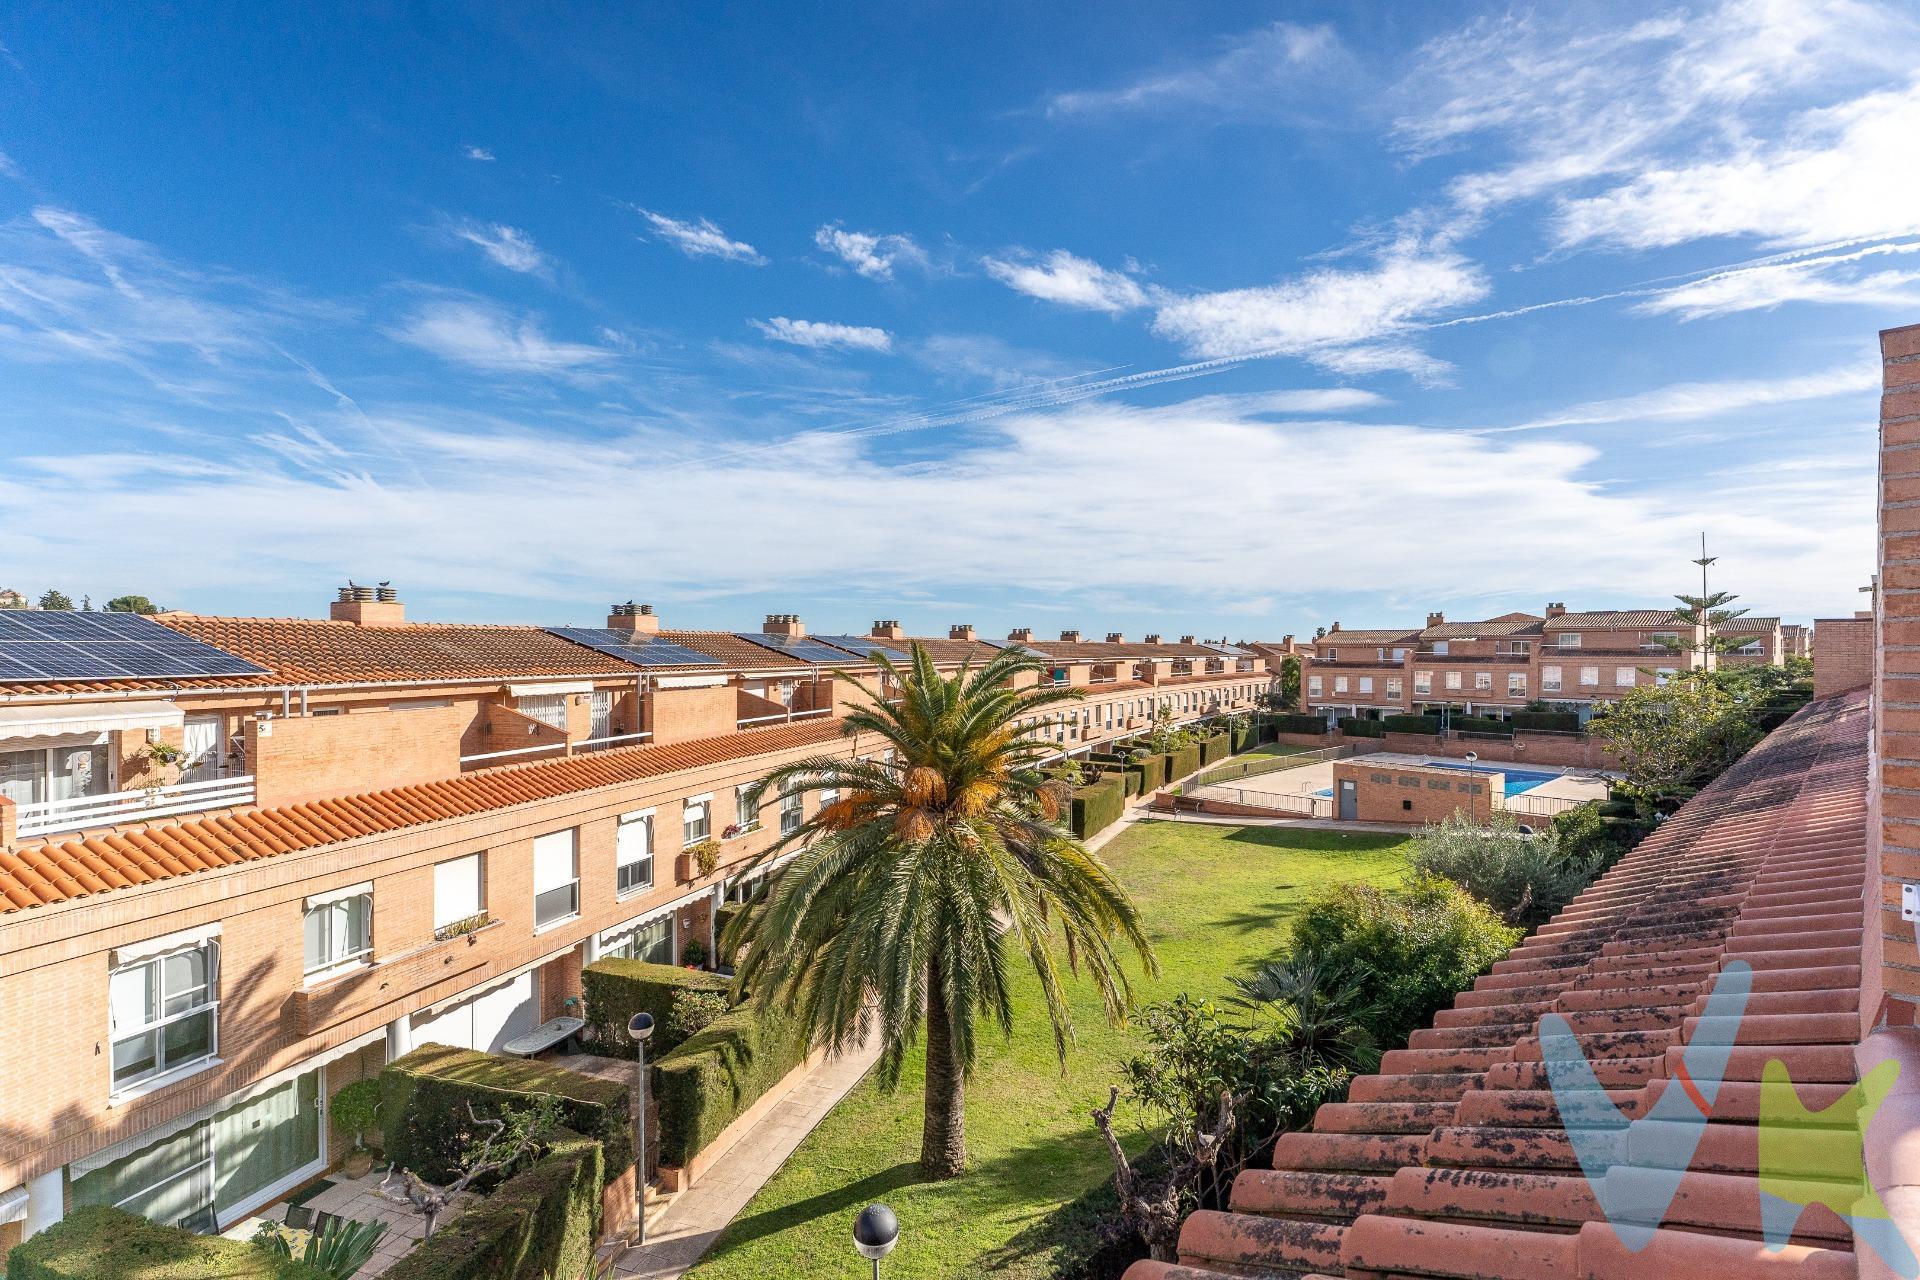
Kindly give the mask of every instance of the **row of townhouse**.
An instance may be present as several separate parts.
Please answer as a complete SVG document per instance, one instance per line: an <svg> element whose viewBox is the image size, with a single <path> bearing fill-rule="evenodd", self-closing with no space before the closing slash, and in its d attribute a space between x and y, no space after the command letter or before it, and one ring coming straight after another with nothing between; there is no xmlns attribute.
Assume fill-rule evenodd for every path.
<svg viewBox="0 0 1920 1280"><path fill-rule="evenodd" d="M1481 621L1449 622L1441 612L1429 614L1424 628L1342 630L1337 621L1302 660L1303 703L1311 712L1361 717L1443 710L1458 714L1502 717L1535 702L1585 714L1636 686L1663 681L1674 672L1701 664L1706 649L1696 628L1675 621L1669 609L1568 612L1564 604L1550 603L1541 616L1517 611ZM1779 619L1744 617L1721 628L1722 635L1739 643L1711 659L1718 664L1779 664L1806 649L1807 629L1783 627Z"/></svg>
<svg viewBox="0 0 1920 1280"><path fill-rule="evenodd" d="M0 1108L0 1252L79 1205L110 1204L201 1229L223 1228L326 1169L340 1144L326 1117L329 1094L424 1041L490 1050L564 1012L585 964L613 955L675 961L692 938L711 946L715 906L748 890L742 872L810 814L815 797L775 796L752 808L747 792L775 766L817 754L882 757L883 741L845 732L847 711L892 690L871 655L903 658L916 643L946 672L1015 644L1048 661L1038 679L1085 693L1029 728L1068 753L1147 726L1163 706L1183 720L1256 705L1269 686L1264 661L1232 646L1179 641L978 639L970 626L922 641L883 621L864 636L810 636L796 615L773 615L759 632L666 631L648 606L617 606L600 629L411 624L391 590L348 589L325 620L0 612ZM686 850L711 839L720 851L709 873Z"/></svg>

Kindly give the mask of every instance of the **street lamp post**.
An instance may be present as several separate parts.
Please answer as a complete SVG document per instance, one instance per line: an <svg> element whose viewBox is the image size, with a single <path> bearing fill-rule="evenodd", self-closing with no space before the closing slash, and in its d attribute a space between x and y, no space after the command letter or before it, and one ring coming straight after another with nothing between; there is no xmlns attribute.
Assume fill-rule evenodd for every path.
<svg viewBox="0 0 1920 1280"><path fill-rule="evenodd" d="M853 1234L856 1249L862 1257L871 1260L875 1280L880 1277L880 1260L892 1250L897 1242L899 1233L898 1221L893 1211L883 1204L873 1204L862 1210L854 1225Z"/></svg>
<svg viewBox="0 0 1920 1280"><path fill-rule="evenodd" d="M634 1014L629 1022L627 1030L636 1047L637 1056L633 1090L634 1123L636 1138L635 1186L636 1245L644 1245L646 1240L645 1203L647 1149L646 1144L646 1045L654 1030L655 1020L650 1012L641 1011Z"/></svg>
<svg viewBox="0 0 1920 1280"><path fill-rule="evenodd" d="M1476 776L1477 752L1470 751L1465 754L1465 759L1470 780L1470 806L1472 803L1471 798L1473 793L1472 788ZM1490 823L1492 810L1491 797L1489 793L1488 806L1488 818Z"/></svg>

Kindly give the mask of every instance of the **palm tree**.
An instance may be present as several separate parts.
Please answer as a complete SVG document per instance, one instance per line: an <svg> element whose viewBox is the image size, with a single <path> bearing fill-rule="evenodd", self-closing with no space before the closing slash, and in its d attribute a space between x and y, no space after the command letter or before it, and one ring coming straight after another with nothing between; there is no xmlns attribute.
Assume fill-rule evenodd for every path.
<svg viewBox="0 0 1920 1280"><path fill-rule="evenodd" d="M1072 1031L1059 962L1092 978L1111 1022L1123 1017L1132 995L1117 952L1131 945L1149 974L1158 970L1134 905L1103 864L1061 826L1069 790L1038 767L1048 752L1019 722L1080 695L1062 688L1014 688L1015 677L1046 669L1037 657L1012 649L945 679L917 644L907 670L874 655L898 697L890 701L861 681L853 682L872 702L845 716L846 733L878 735L891 749L877 759L809 758L774 770L755 793L833 792L817 814L762 855L767 860L794 846L803 850L780 868L762 904L730 924L725 943L741 958L738 980L762 1008L790 1011L803 1033L837 1053L862 1042L877 1021L883 1084L897 1087L907 1052L925 1032L926 1078L921 1168L929 1178L953 1177L965 1168L964 1085L977 1056L977 1026L984 1018L1011 1034L1013 961L1022 951L1038 979L1063 1069Z"/></svg>

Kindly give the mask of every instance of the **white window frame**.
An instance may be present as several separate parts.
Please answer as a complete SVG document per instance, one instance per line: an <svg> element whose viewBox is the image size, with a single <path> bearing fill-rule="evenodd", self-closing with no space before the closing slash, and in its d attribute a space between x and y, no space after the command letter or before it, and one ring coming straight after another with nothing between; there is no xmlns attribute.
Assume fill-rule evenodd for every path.
<svg viewBox="0 0 1920 1280"><path fill-rule="evenodd" d="M1600 667L1596 665L1584 665L1579 668L1579 683L1581 688L1597 688L1600 683Z"/></svg>
<svg viewBox="0 0 1920 1280"><path fill-rule="evenodd" d="M804 803L803 794L798 791L791 791L782 795L780 802L780 831L782 836L789 835L798 830L804 823Z"/></svg>
<svg viewBox="0 0 1920 1280"><path fill-rule="evenodd" d="M1474 687L1476 692L1483 691L1491 692L1493 688L1493 673L1489 671L1475 671L1474 676Z"/></svg>
<svg viewBox="0 0 1920 1280"><path fill-rule="evenodd" d="M750 782L737 784L734 788L734 797L735 823L743 834L749 832L758 830L760 826L759 808L749 805L748 796L757 783Z"/></svg>
<svg viewBox="0 0 1920 1280"><path fill-rule="evenodd" d="M1386 696L1390 699L1397 700L1401 698L1403 693L1403 680L1398 677L1388 677L1386 681Z"/></svg>
<svg viewBox="0 0 1920 1280"><path fill-rule="evenodd" d="M527 694L516 696L514 710L522 715L563 732L567 731L567 712L568 694Z"/></svg>
<svg viewBox="0 0 1920 1280"><path fill-rule="evenodd" d="M370 882L348 889L307 898L302 924L304 979L309 982L360 967L370 962L373 954L373 890ZM316 959L306 953L308 923L319 913L324 945L331 945L336 930L350 930L347 917L352 903L364 903L365 925L363 944L358 949L325 954Z"/></svg>
<svg viewBox="0 0 1920 1280"><path fill-rule="evenodd" d="M712 793L685 798L682 805L682 826L683 848L691 846L712 837Z"/></svg>
<svg viewBox="0 0 1920 1280"><path fill-rule="evenodd" d="M1542 665L1541 670L1541 689L1543 693L1561 691L1563 676L1562 666L1554 665Z"/></svg>
<svg viewBox="0 0 1920 1280"><path fill-rule="evenodd" d="M579 863L579 831L578 827L550 833L536 838L533 843L533 885L534 931L538 933L560 926L579 917L581 913L581 901ZM557 881L541 889L540 868L543 846L550 851L561 837L567 840L570 859L570 878ZM557 893L564 889L570 890L570 909L562 914L553 914L542 919L541 899Z"/></svg>
<svg viewBox="0 0 1920 1280"><path fill-rule="evenodd" d="M1308 697L1323 697L1323 680L1321 676L1315 675L1308 678Z"/></svg>
<svg viewBox="0 0 1920 1280"><path fill-rule="evenodd" d="M1447 691L1460 691L1463 687L1463 676L1461 672L1456 670L1449 670L1444 673L1444 686Z"/></svg>
<svg viewBox="0 0 1920 1280"><path fill-rule="evenodd" d="M1527 693L1528 678L1526 673L1516 672L1509 672L1507 678L1507 696L1512 697L1524 697Z"/></svg>
<svg viewBox="0 0 1920 1280"><path fill-rule="evenodd" d="M219 1063L219 939L211 938L189 945L142 957L111 969L109 975L109 1075L113 1099L143 1093ZM129 1028L115 1025L111 989L114 977L152 970L153 1006L157 1017ZM208 1017L207 1051L202 1055L173 1063L165 1059L165 1028L206 1013ZM114 1050L122 1043L147 1035L154 1036L154 1069L125 1079L118 1078L113 1067ZM165 987L166 961L192 951L203 951L206 979L204 986L185 989L170 997ZM199 991L203 997L199 1002L168 1012L170 1000Z"/></svg>
<svg viewBox="0 0 1920 1280"><path fill-rule="evenodd" d="M1368 676L1358 677L1358 693L1365 695L1371 695L1373 692L1373 678Z"/></svg>
<svg viewBox="0 0 1920 1280"><path fill-rule="evenodd" d="M434 865L434 924L436 935L452 926L486 915L485 857L483 853L476 853L443 860ZM471 864L473 871L472 911L461 911L453 908L466 906L465 895L450 906L443 903L443 898L453 898L451 891L443 893L443 870L447 873L445 878L451 881L453 871L464 871L466 864Z"/></svg>
<svg viewBox="0 0 1920 1280"><path fill-rule="evenodd" d="M1562 648L1581 648L1583 643L1583 633L1575 632L1560 632L1556 637L1556 646Z"/></svg>
<svg viewBox="0 0 1920 1280"><path fill-rule="evenodd" d="M616 826L616 899L624 899L652 889L655 883L654 807L619 815ZM637 870L629 875L629 868L644 868L644 878Z"/></svg>
<svg viewBox="0 0 1920 1280"><path fill-rule="evenodd" d="M1348 693L1348 679L1344 676L1336 676L1334 682L1334 691L1336 695Z"/></svg>
<svg viewBox="0 0 1920 1280"><path fill-rule="evenodd" d="M1636 687L1637 682L1637 668L1630 666L1621 666L1616 668L1615 675L1615 687L1628 688Z"/></svg>
<svg viewBox="0 0 1920 1280"><path fill-rule="evenodd" d="M1432 689L1432 673L1428 671L1415 671L1414 676L1414 683L1413 688L1415 696L1431 695Z"/></svg>

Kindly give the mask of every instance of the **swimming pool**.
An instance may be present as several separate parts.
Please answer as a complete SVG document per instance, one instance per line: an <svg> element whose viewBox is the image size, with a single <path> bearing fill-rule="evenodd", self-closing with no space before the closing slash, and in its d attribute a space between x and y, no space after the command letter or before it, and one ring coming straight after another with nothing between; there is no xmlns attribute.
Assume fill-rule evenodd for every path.
<svg viewBox="0 0 1920 1280"><path fill-rule="evenodd" d="M1462 762L1457 760L1428 760L1423 762L1426 766L1466 772L1501 772L1504 776L1503 795L1510 796L1523 793L1560 777L1560 774L1515 768L1495 762L1477 766L1471 770Z"/></svg>

